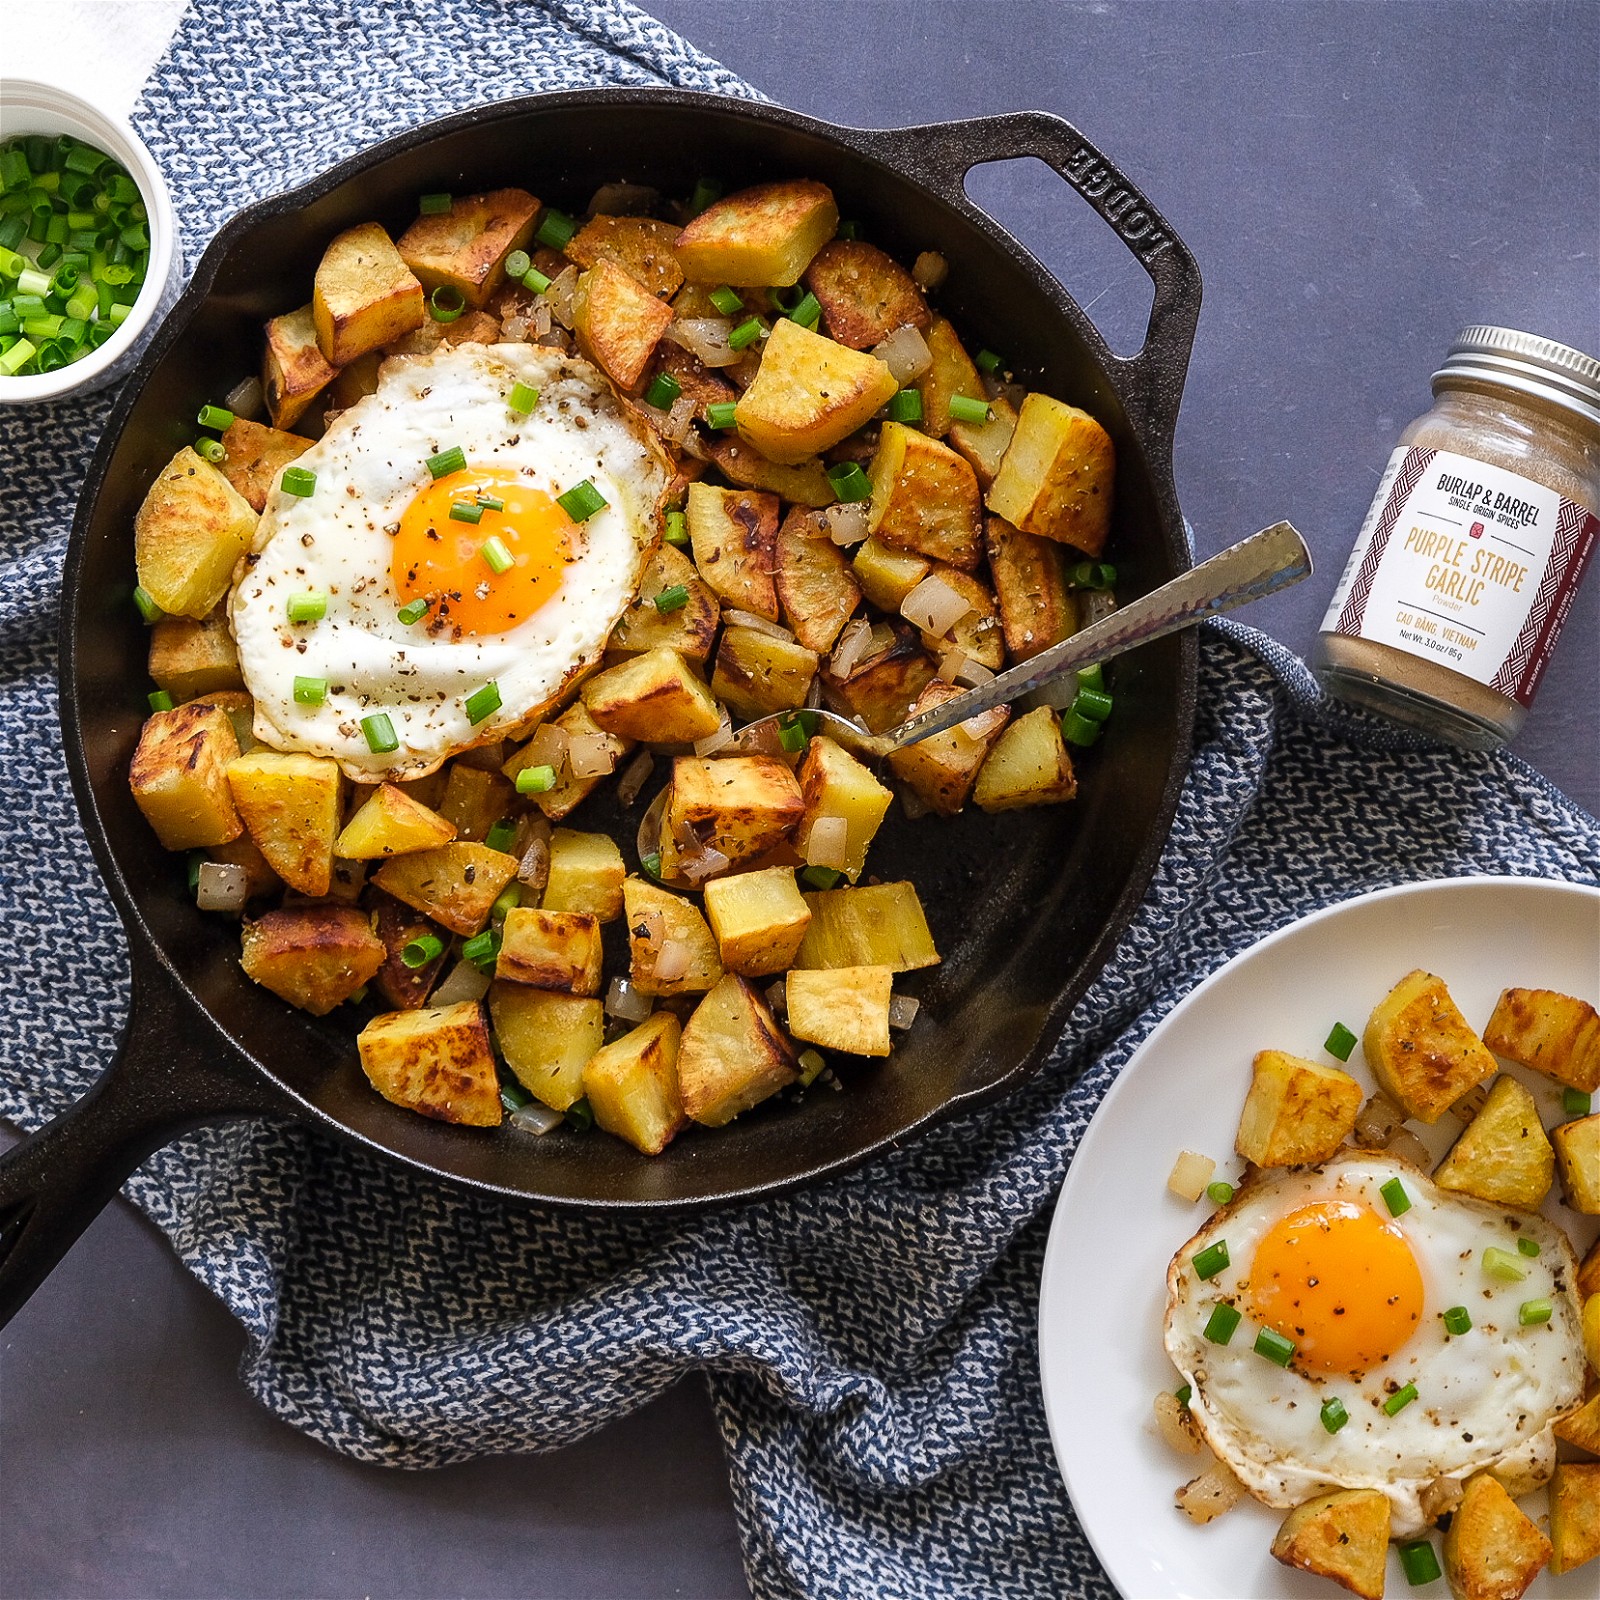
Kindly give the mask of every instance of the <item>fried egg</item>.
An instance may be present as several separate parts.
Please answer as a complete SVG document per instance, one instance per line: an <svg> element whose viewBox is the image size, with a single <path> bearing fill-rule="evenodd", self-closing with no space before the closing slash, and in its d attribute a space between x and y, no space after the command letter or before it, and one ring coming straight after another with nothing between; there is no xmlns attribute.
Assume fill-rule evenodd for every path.
<svg viewBox="0 0 1600 1600"><path fill-rule="evenodd" d="M340 414L272 491L230 604L244 683L255 700L255 737L273 747L332 757L359 782L424 776L456 752L524 730L578 673L598 658L616 621L635 595L643 565L656 540L657 507L672 471L658 444L589 362L535 346L468 344L384 364L376 391ZM510 403L518 383L539 391L526 413Z"/></svg>
<svg viewBox="0 0 1600 1600"><path fill-rule="evenodd" d="M1428 1526L1424 1495L1433 1482L1495 1467L1522 1493L1547 1478L1554 1461L1553 1422L1582 1399L1584 1367L1573 1250L1562 1230L1544 1219L1443 1191L1409 1164L1378 1154L1335 1159L1322 1168L1272 1171L1246 1184L1175 1256L1169 1269L1165 1346L1192 1391L1189 1410L1201 1435L1258 1500L1285 1509L1334 1488L1377 1488L1390 1499L1395 1537L1415 1537Z"/></svg>

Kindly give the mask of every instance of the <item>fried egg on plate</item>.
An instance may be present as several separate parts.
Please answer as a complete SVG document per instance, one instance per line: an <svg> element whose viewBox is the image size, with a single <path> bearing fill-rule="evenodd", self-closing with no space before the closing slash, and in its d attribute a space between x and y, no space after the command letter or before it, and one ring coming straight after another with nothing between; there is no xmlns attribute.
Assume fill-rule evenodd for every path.
<svg viewBox="0 0 1600 1600"><path fill-rule="evenodd" d="M315 476L309 495L274 486L230 606L242 675L255 702L255 735L268 745L331 757L360 782L424 776L455 752L524 730L577 673L600 656L612 627L634 596L643 564L656 539L657 504L672 475L660 446L589 362L536 346L468 344L384 364L376 391L341 413L294 466ZM603 504L589 516L568 514L559 498L587 481ZM539 392L526 414L509 403L519 382ZM301 612L323 608L314 621L291 618L291 599ZM374 749L386 741L385 716L397 747Z"/></svg>
<svg viewBox="0 0 1600 1600"><path fill-rule="evenodd" d="M1189 1409L1204 1439L1258 1500L1285 1509L1336 1487L1379 1489L1391 1500L1394 1537L1417 1537L1429 1526L1422 1495L1433 1480L1497 1467L1519 1493L1546 1479L1556 1456L1551 1424L1583 1398L1584 1365L1573 1250L1562 1230L1544 1219L1444 1191L1406 1162L1378 1154L1336 1159L1322 1168L1273 1170L1246 1184L1175 1256L1169 1268L1165 1347L1192 1390ZM1524 1274L1513 1281L1485 1270L1485 1250L1507 1252L1493 1262ZM1241 1315L1226 1343L1215 1342L1229 1318L1222 1305ZM1384 1188L1397 1182L1405 1194L1395 1215ZM1202 1278L1215 1263L1217 1244L1226 1244L1227 1266Z"/></svg>

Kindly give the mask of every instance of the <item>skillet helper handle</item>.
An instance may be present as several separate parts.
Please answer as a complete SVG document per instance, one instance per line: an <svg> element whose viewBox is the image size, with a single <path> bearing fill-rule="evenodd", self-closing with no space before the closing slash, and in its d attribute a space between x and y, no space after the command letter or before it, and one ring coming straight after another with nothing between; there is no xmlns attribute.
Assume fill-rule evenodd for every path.
<svg viewBox="0 0 1600 1600"><path fill-rule="evenodd" d="M964 178L974 166L1026 156L1041 158L1095 208L1153 282L1154 296L1143 346L1136 355L1123 359L1110 351L1086 314L1079 314L1103 364L1118 371L1131 416L1147 448L1160 452L1171 444L1196 330L1201 298L1201 278L1196 260L1162 215L1109 158L1067 120L1041 111L1018 111L970 120L872 132L876 152L917 176L957 208L990 221L965 193Z"/></svg>
<svg viewBox="0 0 1600 1600"><path fill-rule="evenodd" d="M206 1123L256 1115L289 1113L289 1102L241 1067L231 1071L219 1064L226 1051L152 955L134 949L130 1011L116 1057L89 1091L49 1123L0 1154L0 1327L12 1318L146 1156L183 1133Z"/></svg>

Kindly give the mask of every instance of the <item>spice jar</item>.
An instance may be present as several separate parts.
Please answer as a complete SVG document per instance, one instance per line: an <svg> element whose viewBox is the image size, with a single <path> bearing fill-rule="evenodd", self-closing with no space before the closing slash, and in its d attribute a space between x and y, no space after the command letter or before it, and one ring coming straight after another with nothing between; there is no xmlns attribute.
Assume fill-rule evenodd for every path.
<svg viewBox="0 0 1600 1600"><path fill-rule="evenodd" d="M1530 704L1600 529L1600 362L1568 346L1508 328L1475 325L1462 331L1431 381L1435 405L1401 434L1323 622L1311 665L1329 692L1464 748L1491 749L1515 734Z"/></svg>

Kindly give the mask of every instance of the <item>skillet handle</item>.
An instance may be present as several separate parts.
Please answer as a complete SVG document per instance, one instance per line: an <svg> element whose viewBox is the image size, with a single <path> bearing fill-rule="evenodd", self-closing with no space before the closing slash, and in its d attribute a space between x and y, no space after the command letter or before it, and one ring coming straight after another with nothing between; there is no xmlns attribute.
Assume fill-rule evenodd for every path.
<svg viewBox="0 0 1600 1600"><path fill-rule="evenodd" d="M1042 111L1020 111L969 120L899 129L873 130L868 136L874 154L917 176L954 206L994 224L967 196L963 181L973 166L1031 155L1043 160L1082 195L1106 221L1153 282L1154 297L1142 350L1125 359L1111 352L1087 315L1080 312L1083 330L1105 365L1118 371L1135 422L1147 447L1164 453L1171 443L1196 330L1201 298L1201 278L1196 260L1161 214L1108 157L1067 120Z"/></svg>
<svg viewBox="0 0 1600 1600"><path fill-rule="evenodd" d="M291 1102L242 1064L228 1060L228 1046L189 1002L165 968L134 944L131 1005L116 1057L88 1092L45 1126L0 1155L0 1327L16 1313L145 1157L182 1133L209 1122L291 1112Z"/></svg>

